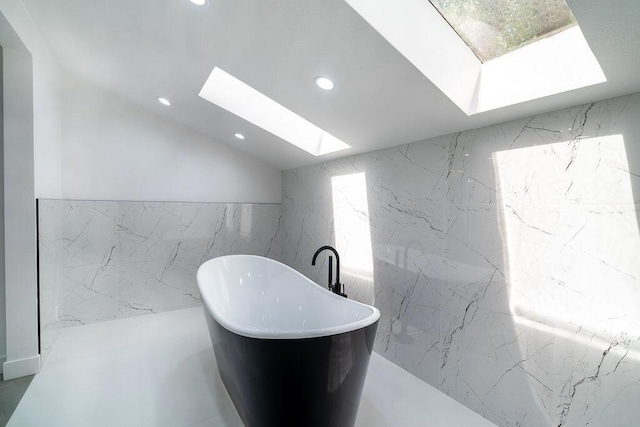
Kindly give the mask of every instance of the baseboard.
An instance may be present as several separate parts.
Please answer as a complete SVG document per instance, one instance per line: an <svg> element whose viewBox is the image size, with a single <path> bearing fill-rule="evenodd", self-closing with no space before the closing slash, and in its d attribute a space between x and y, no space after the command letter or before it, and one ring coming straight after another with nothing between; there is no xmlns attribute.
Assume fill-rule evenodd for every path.
<svg viewBox="0 0 640 427"><path fill-rule="evenodd" d="M2 355L1 357L0 355L0 374L4 373L3 372L3 365L6 361L6 355Z"/></svg>
<svg viewBox="0 0 640 427"><path fill-rule="evenodd" d="M2 365L4 381L25 376L35 374L40 372L40 354L32 357L17 360L5 361Z"/></svg>

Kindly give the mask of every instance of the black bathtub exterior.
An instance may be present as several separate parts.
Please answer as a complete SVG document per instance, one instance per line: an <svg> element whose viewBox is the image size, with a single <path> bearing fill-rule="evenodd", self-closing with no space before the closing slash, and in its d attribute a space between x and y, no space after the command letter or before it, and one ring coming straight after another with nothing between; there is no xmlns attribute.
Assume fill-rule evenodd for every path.
<svg viewBox="0 0 640 427"><path fill-rule="evenodd" d="M298 339L267 339L251 338L236 334L222 327L205 309L205 313L221 378L246 427L294 426L317 427L352 427L355 422L377 328L377 322L358 330L332 336Z"/></svg>

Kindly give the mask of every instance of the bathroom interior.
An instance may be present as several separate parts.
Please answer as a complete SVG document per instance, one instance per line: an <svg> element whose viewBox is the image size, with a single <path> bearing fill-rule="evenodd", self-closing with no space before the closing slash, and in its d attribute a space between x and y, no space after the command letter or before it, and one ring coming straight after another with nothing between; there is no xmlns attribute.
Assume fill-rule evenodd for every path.
<svg viewBox="0 0 640 427"><path fill-rule="evenodd" d="M0 358L4 383L29 378L4 421L11 426L250 426L220 378L196 273L206 261L232 255L256 255L290 267L328 291L327 272L335 266L328 250L313 258L318 249L330 245L340 254L340 281L348 300L374 307L379 315L355 426L639 426L640 417L640 2L633 0L313 0L241 1L219 0L0 0L2 191L0 263Z"/></svg>

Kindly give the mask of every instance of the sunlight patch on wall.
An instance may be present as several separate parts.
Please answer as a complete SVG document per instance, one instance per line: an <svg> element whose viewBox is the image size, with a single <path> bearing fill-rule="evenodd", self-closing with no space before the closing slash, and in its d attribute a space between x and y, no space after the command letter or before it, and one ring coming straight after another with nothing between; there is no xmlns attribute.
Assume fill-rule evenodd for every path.
<svg viewBox="0 0 640 427"><path fill-rule="evenodd" d="M510 286L510 308L516 319L566 331L586 330L610 340L637 337L640 333L640 237L623 135L612 135L574 140L494 153L493 158L497 176L506 236Z"/></svg>
<svg viewBox="0 0 640 427"><path fill-rule="evenodd" d="M366 181L365 173L354 173L354 174L332 177L332 191L335 228L335 238L336 248L339 252L341 257L341 268L344 275L354 279L373 283L373 263Z"/></svg>

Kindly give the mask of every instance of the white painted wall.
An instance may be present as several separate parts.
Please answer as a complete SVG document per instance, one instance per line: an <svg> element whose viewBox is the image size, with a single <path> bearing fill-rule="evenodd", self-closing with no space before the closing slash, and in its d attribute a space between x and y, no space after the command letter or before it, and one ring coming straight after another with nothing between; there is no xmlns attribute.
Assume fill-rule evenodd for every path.
<svg viewBox="0 0 640 427"><path fill-rule="evenodd" d="M5 267L4 238L4 227L0 227L0 373L2 370L2 365L6 360L6 320L5 297ZM0 102L0 219L2 224L4 224L4 134L4 115L3 106L4 102ZM0 99L3 99L3 76L2 49L0 45Z"/></svg>
<svg viewBox="0 0 640 427"><path fill-rule="evenodd" d="M37 372L40 367L38 351L36 261L35 197L61 197L61 108L59 90L59 69L48 48L22 1L18 0L0 0L0 43L3 47L4 125L4 225L5 267L4 282L0 282L0 292L4 297L0 314L0 329L6 333L6 337L0 336L0 360L7 355L3 366L4 378L8 379Z"/></svg>
<svg viewBox="0 0 640 427"><path fill-rule="evenodd" d="M160 201L231 202L273 203L281 201L281 178L280 171L229 146L215 141L139 106L133 104L78 78L67 76L65 80L63 102L63 199Z"/></svg>
<svg viewBox="0 0 640 427"><path fill-rule="evenodd" d="M34 179L33 71L31 54L3 17L0 21L0 41L3 58L3 104L4 203L5 269L6 360L3 364L4 379L10 379L39 371L37 308L36 265L36 233Z"/></svg>
<svg viewBox="0 0 640 427"><path fill-rule="evenodd" d="M40 198L61 198L61 142L62 138L61 129L61 71L46 42L36 27L34 22L25 6L21 0L0 0L0 10L31 54L33 63L33 94L35 189L35 197Z"/></svg>
<svg viewBox="0 0 640 427"><path fill-rule="evenodd" d="M0 311L0 329L6 332L6 338L0 340L0 357L6 353L6 361L3 365L5 380L39 371L37 316L35 197L61 197L61 101L59 91L59 69L49 50L22 1L18 0L0 0L0 43L3 47L5 119L4 126L4 183L5 279L1 286L5 301L1 302L7 313Z"/></svg>
<svg viewBox="0 0 640 427"><path fill-rule="evenodd" d="M35 61L41 56L32 52L34 63L33 87L34 95L34 164L35 194L36 198L60 198L62 194L62 123L61 119L62 103L59 69L55 63L48 61Z"/></svg>

